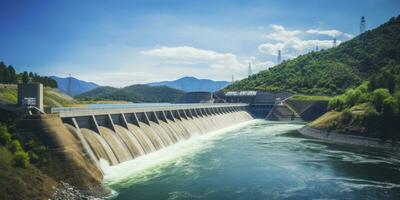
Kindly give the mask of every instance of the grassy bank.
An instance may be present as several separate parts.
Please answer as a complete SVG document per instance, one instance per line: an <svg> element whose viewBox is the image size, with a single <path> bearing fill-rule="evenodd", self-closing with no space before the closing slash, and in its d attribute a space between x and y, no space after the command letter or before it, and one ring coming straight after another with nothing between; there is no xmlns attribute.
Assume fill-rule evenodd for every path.
<svg viewBox="0 0 400 200"><path fill-rule="evenodd" d="M96 166L90 159L86 157L83 149L75 138L63 124L60 118L56 115L43 115L20 119L8 112L0 109L0 197L7 199L50 199L60 182L66 182L80 189L83 193L95 196L105 196L109 191L101 185L102 174Z"/></svg>
<svg viewBox="0 0 400 200"><path fill-rule="evenodd" d="M48 87L44 87L44 93L43 91L44 101L44 106L52 106L56 107L63 106L67 106L78 103L78 101L71 97L63 93L57 89ZM0 84L0 103L7 104L16 104L17 102L17 85L13 84Z"/></svg>
<svg viewBox="0 0 400 200"><path fill-rule="evenodd" d="M44 103L43 101L45 107L83 107L88 104L118 104L131 103L127 101L100 100L98 101L94 100L90 100L80 99L77 100L63 93L57 89L48 87L44 87L44 93L43 91L44 99ZM0 84L0 103L5 104L17 104L17 85L13 84Z"/></svg>
<svg viewBox="0 0 400 200"><path fill-rule="evenodd" d="M349 89L342 95L332 98L329 102L328 107L330 111L308 125L311 127L323 130L330 130L347 134L355 134L370 137L375 137L383 139L387 139L400 140L400 135L398 131L400 128L400 96L399 85L395 84L392 90L383 87L375 89L370 83L367 82L354 89Z"/></svg>
<svg viewBox="0 0 400 200"><path fill-rule="evenodd" d="M287 101L328 101L333 97L327 96L323 96L307 95L295 95L291 96L288 100L287 98Z"/></svg>

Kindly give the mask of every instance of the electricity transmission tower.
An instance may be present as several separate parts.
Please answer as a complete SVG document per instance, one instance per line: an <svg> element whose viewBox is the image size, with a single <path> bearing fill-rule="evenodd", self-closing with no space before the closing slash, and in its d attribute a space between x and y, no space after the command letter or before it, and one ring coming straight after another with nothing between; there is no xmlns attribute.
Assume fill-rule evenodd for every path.
<svg viewBox="0 0 400 200"><path fill-rule="evenodd" d="M67 88L67 93L70 97L72 95L71 92L72 94L71 89L72 81L71 74L69 74Z"/></svg>
<svg viewBox="0 0 400 200"><path fill-rule="evenodd" d="M282 60L281 54L281 50L278 50L278 56L277 60L278 64L280 64Z"/></svg>
<svg viewBox="0 0 400 200"><path fill-rule="evenodd" d="M364 33L366 30L366 20L364 16L362 16L360 22L360 34Z"/></svg>
<svg viewBox="0 0 400 200"><path fill-rule="evenodd" d="M248 76L249 78L252 74L251 64L249 61L248 72Z"/></svg>

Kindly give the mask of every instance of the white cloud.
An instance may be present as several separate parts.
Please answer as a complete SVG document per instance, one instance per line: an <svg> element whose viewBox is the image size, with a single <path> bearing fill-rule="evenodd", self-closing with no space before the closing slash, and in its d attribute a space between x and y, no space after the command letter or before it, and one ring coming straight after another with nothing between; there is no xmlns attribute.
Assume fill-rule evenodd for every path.
<svg viewBox="0 0 400 200"><path fill-rule="evenodd" d="M337 37L343 34L341 31L335 30L334 29L330 30L324 30L314 29L310 29L306 31L306 33L311 34L324 35L332 37Z"/></svg>
<svg viewBox="0 0 400 200"><path fill-rule="evenodd" d="M237 69L245 67L245 63L238 60L237 56L231 53L219 53L214 51L201 49L196 48L187 46L180 46L176 47L162 47L140 52L144 55L151 56L160 58L169 63L188 65L193 64L206 64L212 68L227 69Z"/></svg>
<svg viewBox="0 0 400 200"><path fill-rule="evenodd" d="M292 58L305 53L315 50L317 45L320 49L324 49L332 47L333 43L332 39L338 37L342 37L349 38L354 37L350 34L344 33L340 31L332 29L333 30L328 30L310 29L305 31L299 30L288 30L284 27L280 25L271 25L272 32L264 36L268 41L258 46L258 50L262 53L266 55L273 56L277 56L279 50L281 50L283 58ZM309 36L311 35L323 35L328 36L333 38L331 39L303 39L304 36ZM341 40L337 40L337 44L341 44Z"/></svg>
<svg viewBox="0 0 400 200"><path fill-rule="evenodd" d="M297 30L293 31L289 31L284 28L284 27L280 25L276 25L274 24L270 26L272 28L274 32L271 33L266 35L265 36L266 39L274 40L279 41L285 41L290 39L295 38L300 34L301 34L301 31Z"/></svg>
<svg viewBox="0 0 400 200"><path fill-rule="evenodd" d="M344 33L344 36L348 38L349 39L353 38L355 36L352 34Z"/></svg>

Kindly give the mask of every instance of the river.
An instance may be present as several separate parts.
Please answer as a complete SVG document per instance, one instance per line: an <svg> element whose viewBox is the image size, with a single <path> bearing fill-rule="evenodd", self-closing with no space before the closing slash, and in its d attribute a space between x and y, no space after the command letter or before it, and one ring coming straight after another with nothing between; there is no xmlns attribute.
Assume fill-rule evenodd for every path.
<svg viewBox="0 0 400 200"><path fill-rule="evenodd" d="M376 199L400 199L400 161L399 152L343 145L325 143L320 141L303 137L296 131L303 124L292 124L259 120L253 121L186 141L159 151L119 165L114 167L104 167L106 174L104 183L115 191L114 199L122 200L127 199L213 199L217 200L228 199Z"/></svg>

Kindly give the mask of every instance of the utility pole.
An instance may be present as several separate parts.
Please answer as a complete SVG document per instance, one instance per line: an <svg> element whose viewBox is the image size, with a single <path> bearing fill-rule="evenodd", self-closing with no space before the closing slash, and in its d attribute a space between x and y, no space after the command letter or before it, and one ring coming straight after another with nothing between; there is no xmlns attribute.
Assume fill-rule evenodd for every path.
<svg viewBox="0 0 400 200"><path fill-rule="evenodd" d="M70 97L72 95L71 92L72 94L71 89L72 81L71 74L69 74L67 88L67 93Z"/></svg>
<svg viewBox="0 0 400 200"><path fill-rule="evenodd" d="M364 16L362 16L360 22L360 34L364 33L366 30L366 20Z"/></svg>
<svg viewBox="0 0 400 200"><path fill-rule="evenodd" d="M278 64L280 64L282 60L281 55L281 50L278 50L278 56L277 60Z"/></svg>
<svg viewBox="0 0 400 200"><path fill-rule="evenodd" d="M251 62L249 62L248 71L248 76L249 78L252 74Z"/></svg>

